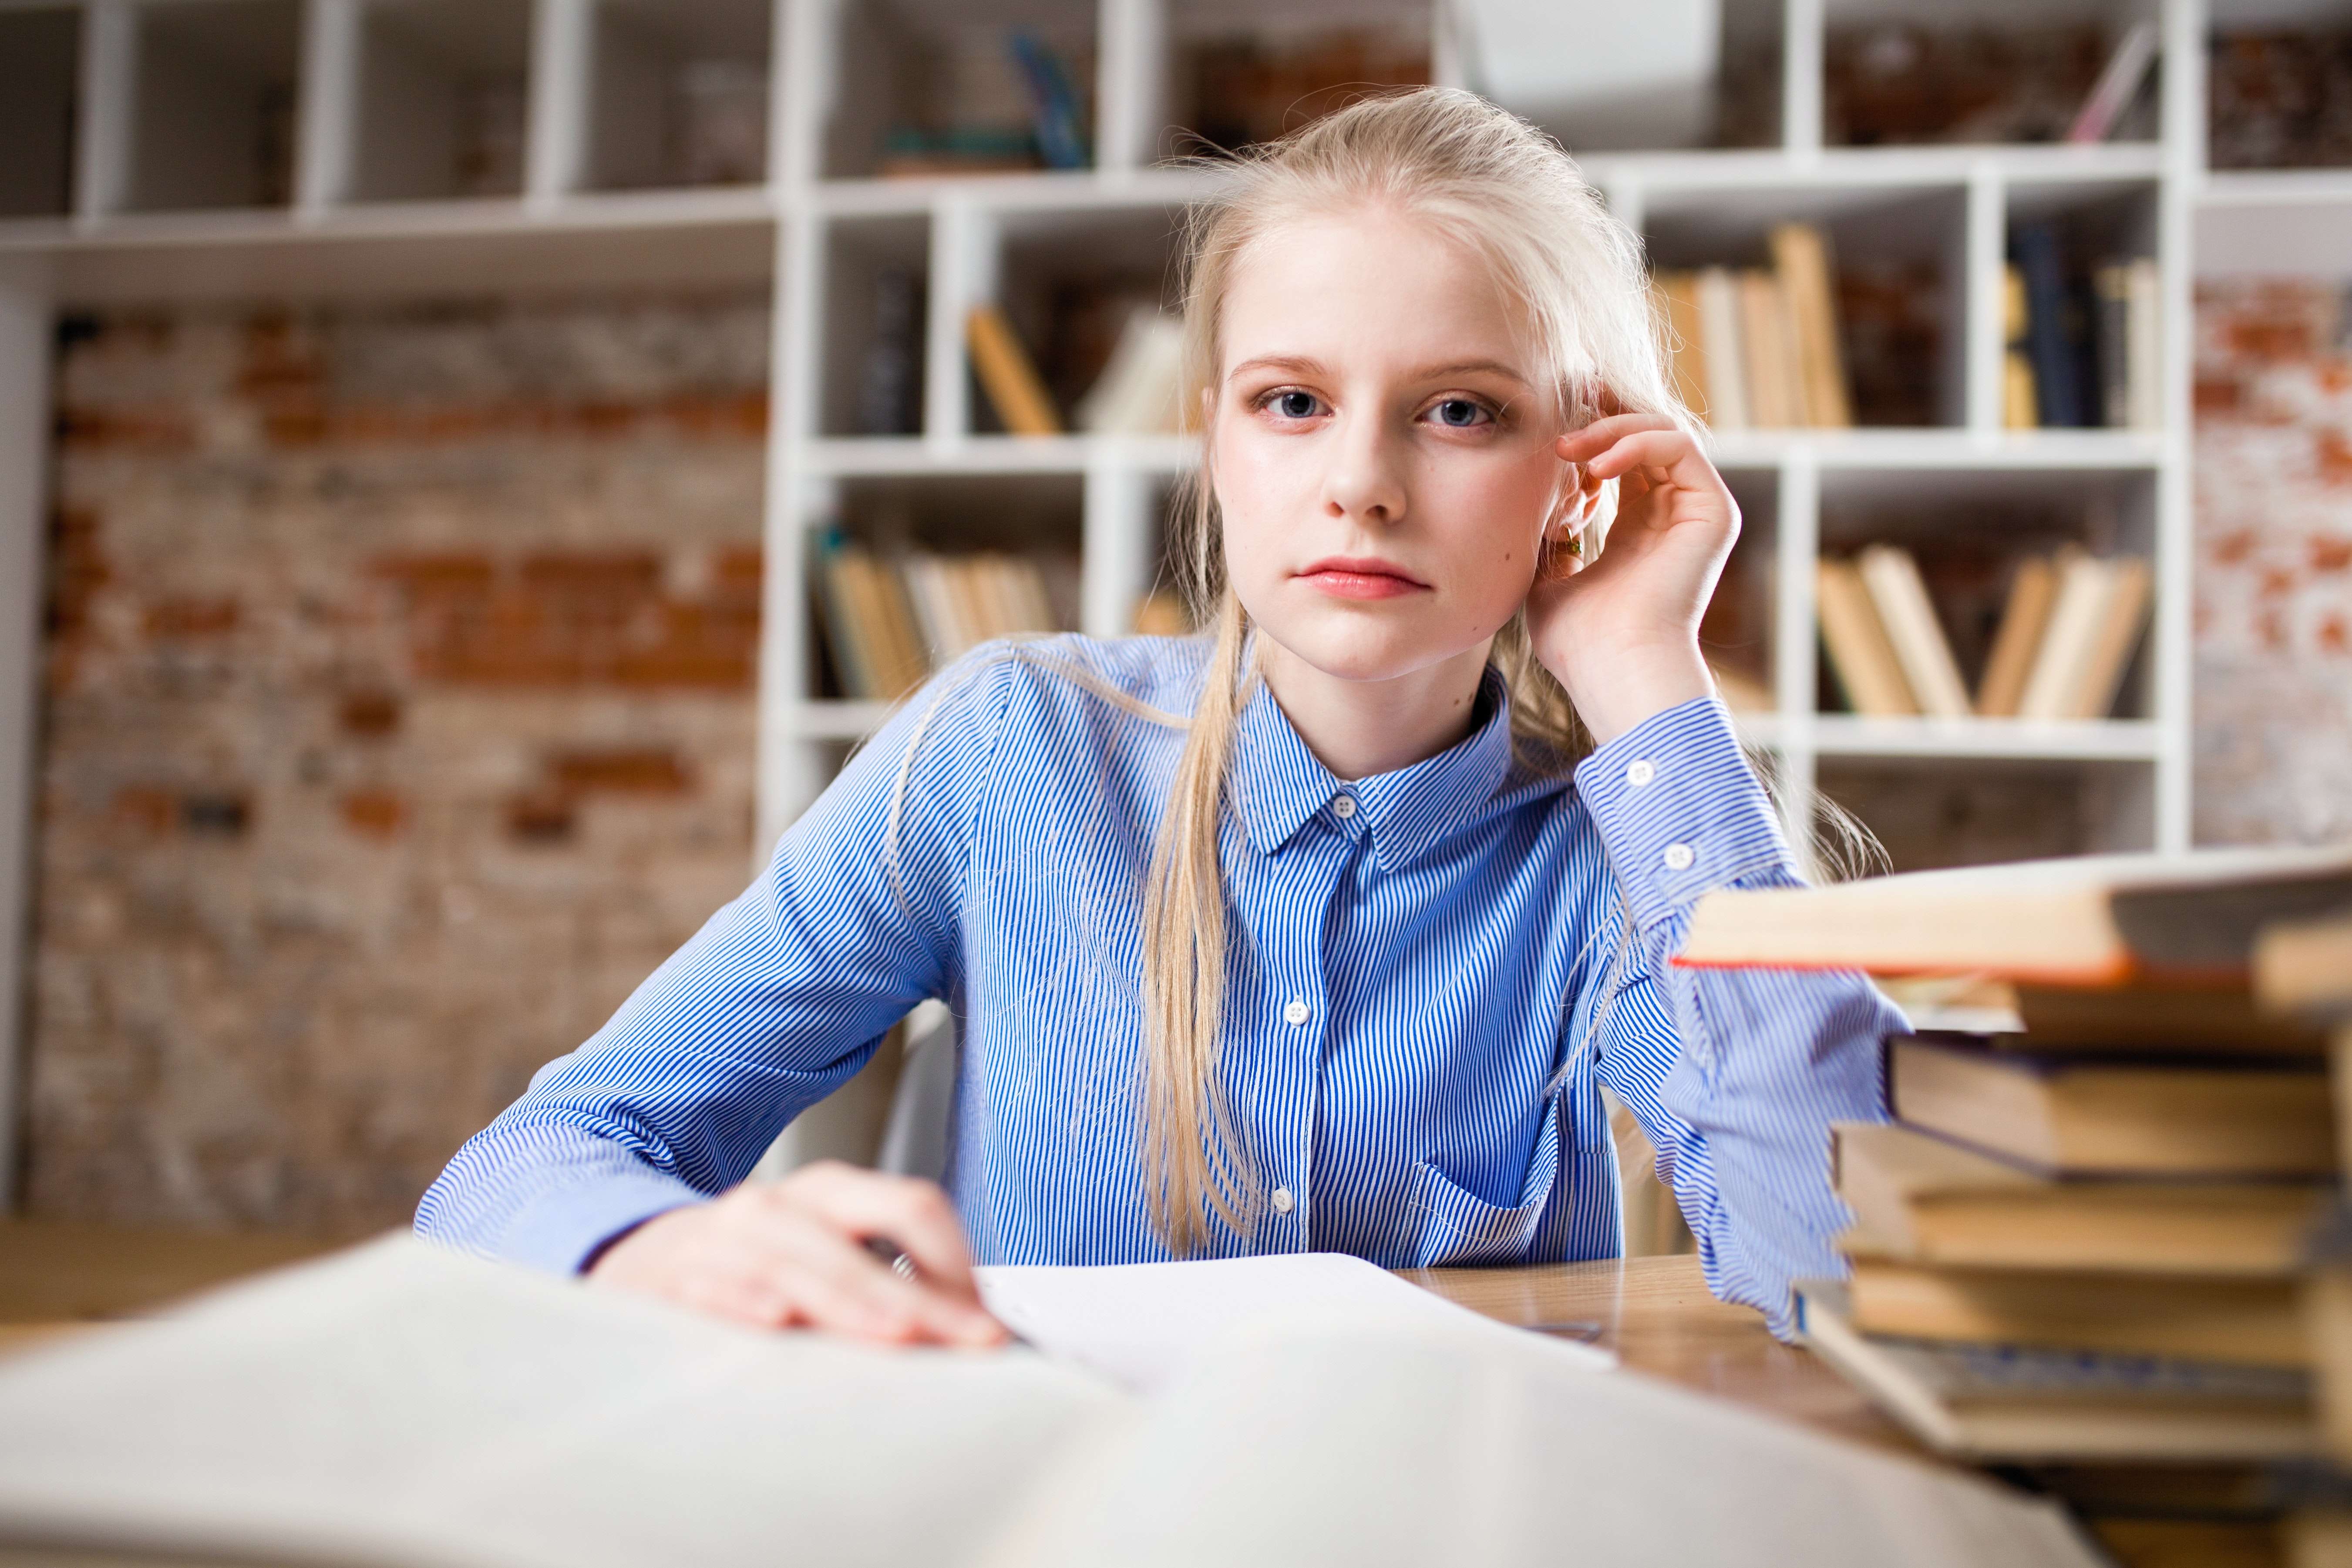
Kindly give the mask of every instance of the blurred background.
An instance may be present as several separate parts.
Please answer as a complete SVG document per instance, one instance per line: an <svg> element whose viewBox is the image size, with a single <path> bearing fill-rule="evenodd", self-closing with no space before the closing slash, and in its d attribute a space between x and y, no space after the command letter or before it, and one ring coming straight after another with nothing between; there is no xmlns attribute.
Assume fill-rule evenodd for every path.
<svg viewBox="0 0 2352 1568"><path fill-rule="evenodd" d="M2352 5L2343 0L0 0L0 1196L23 1221L341 1238L402 1223L447 1156L734 893L859 739L935 661L1004 631L1182 629L1163 564L1171 489L1192 458L1171 393L1178 222L1225 158L1384 84L1464 84L1555 131L1648 247L1685 395L1706 412L1748 526L1706 629L1709 654L1794 823L1822 795L1856 813L1902 868L2039 855L2352 837ZM820 1149L922 1169L951 1029L922 1016L771 1168ZM1682 1245L1651 1182L1629 1188L1637 1250Z"/></svg>

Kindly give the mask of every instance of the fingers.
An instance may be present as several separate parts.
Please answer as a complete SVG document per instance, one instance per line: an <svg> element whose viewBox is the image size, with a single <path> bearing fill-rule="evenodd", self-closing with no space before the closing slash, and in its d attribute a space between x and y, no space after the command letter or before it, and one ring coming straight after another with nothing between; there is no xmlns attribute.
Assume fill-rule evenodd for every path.
<svg viewBox="0 0 2352 1568"><path fill-rule="evenodd" d="M803 1170L785 1184L796 1201L852 1236L885 1237L907 1253L929 1283L975 1302L978 1297L968 1247L959 1221L944 1194L934 1184L866 1171L835 1162L822 1162Z"/></svg>
<svg viewBox="0 0 2352 1568"><path fill-rule="evenodd" d="M1628 434L1647 431L1681 431L1665 415L1649 412L1612 414L1558 437L1557 446L1560 457L1570 461L1585 461L1600 454Z"/></svg>
<svg viewBox="0 0 2352 1568"><path fill-rule="evenodd" d="M982 1308L966 1244L944 1194L929 1184L820 1163L773 1184L740 1186L720 1198L657 1215L608 1247L589 1272L592 1280L740 1321L767 1326L808 1326L871 1341L982 1347L1004 1343L1010 1335ZM865 1244L873 1237L887 1237L917 1263L913 1278L901 1276Z"/></svg>

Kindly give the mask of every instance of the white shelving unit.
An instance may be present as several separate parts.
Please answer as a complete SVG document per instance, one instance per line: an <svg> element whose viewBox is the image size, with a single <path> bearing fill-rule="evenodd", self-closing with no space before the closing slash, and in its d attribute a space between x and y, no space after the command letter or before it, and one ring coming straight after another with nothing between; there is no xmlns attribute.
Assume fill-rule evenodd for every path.
<svg viewBox="0 0 2352 1568"><path fill-rule="evenodd" d="M758 831L763 847L812 797L880 710L816 696L803 555L809 528L884 510L1034 517L1082 552L1085 629L1118 635L1153 574L1162 497L1192 457L1181 439L1013 438L982 433L958 330L968 306L1107 257L1144 271L1163 263L1198 176L1154 167L1188 113L1176 61L1204 37L1270 25L1232 0L0 0L0 994L20 995L48 363L43 324L59 310L124 303L769 283L775 291ZM1769 223L1792 216L1823 223L1846 254L1914 255L1939 269L1948 303L1933 426L1726 436L1718 459L1749 506L1748 551L1768 567L1769 667L1780 711L1751 722L1801 811L1823 765L2080 767L2099 804L2086 847L2185 846L2189 828L2189 286L2199 250L2279 270L2352 268L2352 173L2209 174L2204 166L2204 38L2215 21L2271 22L2331 7L2260 0L2049 0L2029 18L2160 23L2161 134L2153 142L2098 146L1824 147L1822 63L1826 28L1884 16L2027 20L2027 10L1986 0L1727 0L1727 18L1779 38L1780 145L1733 152L1591 152L1587 171L1664 262L1751 260ZM2066 725L1869 721L1820 710L1812 563L1919 502L1981 510L1985 527L2042 492L2095 500L2110 538L2157 563L2155 626L2116 720ZM2164 285L2165 413L2160 431L2006 432L2000 426L2000 270L2011 225L2035 212L2097 212L2121 245L2158 260ZM1031 26L1090 78L1095 166L1082 171L912 180L869 177L909 52L969 28ZM920 275L925 313L919 435L866 438L840 412L861 276L889 265ZM764 179L726 186L661 187L679 69L711 60L769 76ZM1426 29L1440 79L1459 76L1451 8L1433 0L1312 0L1278 16ZM513 119L510 164L459 147L498 112ZM227 149L282 139L283 168L240 168Z"/></svg>

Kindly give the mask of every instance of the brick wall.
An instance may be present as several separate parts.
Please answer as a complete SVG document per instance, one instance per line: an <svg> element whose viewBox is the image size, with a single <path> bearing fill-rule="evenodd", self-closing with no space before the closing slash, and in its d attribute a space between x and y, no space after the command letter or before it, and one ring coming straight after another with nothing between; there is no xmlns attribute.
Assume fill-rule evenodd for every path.
<svg viewBox="0 0 2352 1568"><path fill-rule="evenodd" d="M2203 843L2315 842L2352 838L2352 363L2342 286L2316 281L2209 282L2199 289L2196 352L2195 835Z"/></svg>
<svg viewBox="0 0 2352 1568"><path fill-rule="evenodd" d="M280 314L195 311L68 323L62 345L26 1188L36 1215L355 1231L400 1222L454 1146L516 1093L537 1065L582 1041L639 980L743 883L749 860L767 321L764 296L520 309L476 306Z"/></svg>

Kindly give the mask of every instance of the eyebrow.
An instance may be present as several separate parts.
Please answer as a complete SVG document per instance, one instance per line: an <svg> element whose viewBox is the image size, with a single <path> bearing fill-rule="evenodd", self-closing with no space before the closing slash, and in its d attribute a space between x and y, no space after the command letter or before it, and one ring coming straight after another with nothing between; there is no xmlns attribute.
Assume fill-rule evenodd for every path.
<svg viewBox="0 0 2352 1568"><path fill-rule="evenodd" d="M1406 379L1415 381L1433 381L1465 374L1481 372L1498 374L1524 384L1532 384L1520 371L1505 363L1489 359L1473 359L1416 368ZM1307 356L1264 355L1251 358L1234 366L1227 379L1253 370L1286 371L1309 376L1328 375L1329 368L1319 361Z"/></svg>

